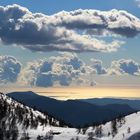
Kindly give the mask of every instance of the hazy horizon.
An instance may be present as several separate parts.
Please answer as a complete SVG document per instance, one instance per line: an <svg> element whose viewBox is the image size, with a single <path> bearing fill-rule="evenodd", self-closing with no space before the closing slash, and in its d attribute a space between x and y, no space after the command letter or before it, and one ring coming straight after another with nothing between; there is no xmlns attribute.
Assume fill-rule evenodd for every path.
<svg viewBox="0 0 140 140"><path fill-rule="evenodd" d="M1 91L5 93L25 91L32 91L40 95L41 95L57 99L62 100L75 99L79 99L96 98L121 98L136 99L140 98L140 94L139 96L140 91L140 87L136 86L131 87L123 86L124 87L116 86L109 87L107 86L103 86L101 87L62 87L44 88L22 88L24 87L18 88L12 88L12 87L8 89L0 88Z"/></svg>

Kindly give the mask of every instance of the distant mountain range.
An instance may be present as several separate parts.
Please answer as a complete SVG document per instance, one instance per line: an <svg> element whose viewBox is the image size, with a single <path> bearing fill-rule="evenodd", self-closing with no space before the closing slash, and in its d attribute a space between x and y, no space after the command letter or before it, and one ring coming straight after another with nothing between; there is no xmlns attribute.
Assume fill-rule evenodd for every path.
<svg viewBox="0 0 140 140"><path fill-rule="evenodd" d="M125 116L131 113L136 112L136 109L131 107L127 104L118 104L114 102L109 102L112 104L98 105L100 104L95 103L95 104L89 100L73 100L61 101L51 98L45 96L41 96L37 94L32 92L33 91L29 91L27 92L16 92L8 93L7 95L20 102L21 102L30 107L33 107L43 112L46 112L54 117L59 120L62 120L67 124L72 127L82 127L88 125L98 124L109 121L120 116Z"/></svg>
<svg viewBox="0 0 140 140"><path fill-rule="evenodd" d="M110 98L94 98L92 99L83 99L79 100L87 103L94 104L101 106L103 106L113 104L117 104L121 105L126 104L130 106L132 108L136 110L139 110L140 112L140 100L136 99L138 100L134 99L124 99Z"/></svg>

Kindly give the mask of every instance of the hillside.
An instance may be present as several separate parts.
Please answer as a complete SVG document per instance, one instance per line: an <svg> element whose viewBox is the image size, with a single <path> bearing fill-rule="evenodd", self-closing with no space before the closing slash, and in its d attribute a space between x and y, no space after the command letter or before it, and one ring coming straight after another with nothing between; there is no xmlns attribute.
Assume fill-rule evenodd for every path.
<svg viewBox="0 0 140 140"><path fill-rule="evenodd" d="M88 140L94 140L94 139L91 138L95 138L95 140L135 140L140 140L140 112L136 113L134 113L123 118L119 118L107 123L104 125L97 126L91 127L87 129L85 135L89 136L87 137L89 138L90 136L90 139Z"/></svg>
<svg viewBox="0 0 140 140"><path fill-rule="evenodd" d="M43 96L40 96L30 91L28 92L15 92L7 94L8 96L13 98L14 99L27 105L28 106L37 108L37 109L50 114L56 118L60 119L58 120L63 120L67 124L72 127L83 127L88 125L99 124L109 121L120 116L125 116L131 113L135 112L135 110L125 104L119 105L121 104L114 104L102 106L97 105L84 102L77 100L73 100L61 101L51 98ZM79 118L80 116L80 120Z"/></svg>
<svg viewBox="0 0 140 140"><path fill-rule="evenodd" d="M58 121L46 114L43 114L30 108L15 101L9 97L1 93L0 96L0 140L79 140L93 140L93 138L96 140L139 140L140 125L140 112L129 115L125 117L118 118L112 121L107 123L104 125L94 126L87 128L83 128L79 129L64 127L59 127L60 123L59 121Z"/></svg>
<svg viewBox="0 0 140 140"><path fill-rule="evenodd" d="M0 94L0 140L14 140L19 139L24 140L29 138L34 139L39 135L43 135L45 136L48 131L48 135L52 135L49 132L51 128L52 125L54 128L60 126L66 127L62 122L58 121L51 116L50 116L47 114L40 113L40 112L26 106L22 104L17 102L9 97L1 93ZM36 135L34 137L34 133L35 131ZM45 128L47 129L44 129Z"/></svg>

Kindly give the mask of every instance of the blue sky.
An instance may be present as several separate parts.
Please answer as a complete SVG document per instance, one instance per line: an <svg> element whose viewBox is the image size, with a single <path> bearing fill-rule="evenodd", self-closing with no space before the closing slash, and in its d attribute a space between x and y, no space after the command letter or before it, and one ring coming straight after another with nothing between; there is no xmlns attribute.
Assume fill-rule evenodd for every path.
<svg viewBox="0 0 140 140"><path fill-rule="evenodd" d="M135 0L100 0L80 0L73 0L69 1L63 0L60 1L56 0L43 0L37 1L29 0L31 1L19 0L11 0L13 1L7 0L1 0L0 3L0 5L5 5L3 6L10 4L15 4L15 3L20 5L23 6L27 7L29 9L33 12L41 12L47 14L51 14L64 10L68 11L78 9L93 9L104 10L117 9L121 9L129 11L129 12L134 14L137 16L139 16L140 15L140 11Z"/></svg>
<svg viewBox="0 0 140 140"><path fill-rule="evenodd" d="M33 0L28 1L26 0L2 0L0 3L1 6L5 6L15 4L25 7L30 11L34 13L43 13L47 15L52 15L56 13L60 12L64 10L67 11L71 11L79 9L92 9L104 11L108 11L112 9L124 10L130 13L139 18L140 18L140 8L136 2L135 0L72 0L68 1L64 0L57 1L59 0L39 0L41 1ZM102 52L98 53L92 52L91 53L87 52L78 53L77 56L83 60L84 62L89 63L89 60L92 58L101 60L103 65L105 68L110 67L112 61L123 59L131 59L138 63L140 63L140 54L139 56L140 48L140 34L136 36L131 38L123 37L117 37L118 40L126 42L124 43L126 44L122 44L120 48L117 51L113 52L108 52L104 53ZM9 55L13 56L22 63L22 64L24 68L27 63L27 62L32 61L39 59L43 59L45 57L50 58L48 57L55 56L59 56L59 55L58 51L48 52L33 52L27 49L18 46L14 47L11 44L5 45L2 44L0 48L0 55ZM114 39L115 38L109 36L105 37L100 37L102 38L107 42ZM99 78L100 80L100 75Z"/></svg>

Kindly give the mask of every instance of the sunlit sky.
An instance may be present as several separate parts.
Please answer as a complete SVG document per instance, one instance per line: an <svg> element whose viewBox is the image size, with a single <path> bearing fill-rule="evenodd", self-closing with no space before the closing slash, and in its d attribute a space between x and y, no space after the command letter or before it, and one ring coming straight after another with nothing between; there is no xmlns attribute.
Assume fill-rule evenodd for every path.
<svg viewBox="0 0 140 140"><path fill-rule="evenodd" d="M131 87L119 87L121 86L111 87L103 86L101 87L67 87L59 88L61 87L45 88L11 88L5 89L1 88L1 91L5 93L7 93L14 92L15 90L20 92L21 91L32 91L40 95L49 97L54 98L60 100L77 99L97 98L119 98L136 99L140 98L139 94L140 92L140 88L135 86Z"/></svg>
<svg viewBox="0 0 140 140"><path fill-rule="evenodd" d="M0 80L1 84L0 85L1 91L8 92L18 90L32 90L40 94L60 99L86 98L99 97L140 97L140 19L140 2L133 0L105 0L107 1L99 0L72 0L68 1L64 0L59 1L57 0L44 0L36 1L32 0L28 1L22 0L1 0L0 3L1 8L0 15ZM98 28L95 23L100 23L101 21L92 16L92 14L87 15L94 10L98 10L96 16L102 14L102 19L106 20L102 25L103 30ZM81 17L76 17L78 12L76 14L77 9L81 9ZM82 17L85 13L86 10L87 25ZM58 19L59 15L62 21L63 18L64 22L61 26ZM116 9L113 16L110 15L111 9ZM109 14L113 21L107 21ZM123 14L116 10L124 10ZM93 29L93 34L87 33ZM108 28L104 24L108 22ZM93 17L98 21L94 22ZM117 17L121 16L121 21ZM68 22L72 25L67 26ZM106 11L107 13L102 13L102 11ZM92 22L92 26L88 27ZM38 15L34 13L41 13ZM71 10L73 14L70 13Z"/></svg>

